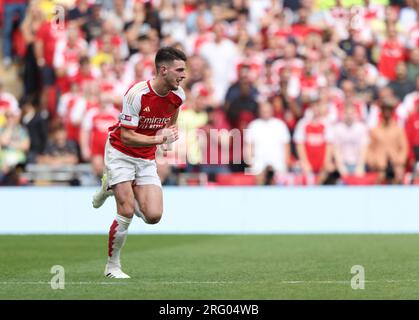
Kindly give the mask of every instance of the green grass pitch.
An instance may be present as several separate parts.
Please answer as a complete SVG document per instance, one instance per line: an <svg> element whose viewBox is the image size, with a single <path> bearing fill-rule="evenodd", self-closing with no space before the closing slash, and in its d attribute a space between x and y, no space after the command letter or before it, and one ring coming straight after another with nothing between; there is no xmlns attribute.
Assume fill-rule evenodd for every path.
<svg viewBox="0 0 419 320"><path fill-rule="evenodd" d="M419 235L129 235L122 257L123 270L133 278L121 280L104 278L103 273L107 250L107 235L56 235L4 236L0 237L0 299L244 299L419 299ZM352 265L362 265L365 269L365 290L353 290L350 286ZM65 269L65 290L52 290L50 283L52 276L50 270L53 265L62 265Z"/></svg>

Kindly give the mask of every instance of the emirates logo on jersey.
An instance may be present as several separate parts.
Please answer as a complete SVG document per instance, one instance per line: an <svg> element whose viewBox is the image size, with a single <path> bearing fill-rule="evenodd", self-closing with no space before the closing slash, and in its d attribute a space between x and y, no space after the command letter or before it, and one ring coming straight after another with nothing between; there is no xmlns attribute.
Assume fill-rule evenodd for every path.
<svg viewBox="0 0 419 320"><path fill-rule="evenodd" d="M171 118L172 117L150 117L140 116L139 119L139 123L138 128L141 129L156 129L156 130L164 128L169 122Z"/></svg>
<svg viewBox="0 0 419 320"><path fill-rule="evenodd" d="M323 134L321 133L311 133L307 135L307 144L311 145L312 146L319 146L324 144L325 143L325 139Z"/></svg>

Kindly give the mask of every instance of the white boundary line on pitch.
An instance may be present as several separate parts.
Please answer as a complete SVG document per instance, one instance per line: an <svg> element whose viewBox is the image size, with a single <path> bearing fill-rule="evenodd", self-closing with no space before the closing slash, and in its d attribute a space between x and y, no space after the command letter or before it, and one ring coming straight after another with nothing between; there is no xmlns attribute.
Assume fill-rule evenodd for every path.
<svg viewBox="0 0 419 320"><path fill-rule="evenodd" d="M179 285L186 284L212 284L216 285L218 284L222 285L227 284L262 284L266 283L279 284L350 284L352 281L344 280L340 281L336 280L295 280L273 281L158 281L143 280L139 281L134 281L135 283L154 284L174 285L179 284ZM111 281L107 282L103 281L95 282L94 281L76 282L71 281L65 282L65 285L127 285L132 283L129 279L124 279L123 282L115 282ZM39 282L32 281L0 281L0 285L50 285L52 282L38 281ZM413 279L408 279L404 280L365 280L364 283L419 283L419 280Z"/></svg>

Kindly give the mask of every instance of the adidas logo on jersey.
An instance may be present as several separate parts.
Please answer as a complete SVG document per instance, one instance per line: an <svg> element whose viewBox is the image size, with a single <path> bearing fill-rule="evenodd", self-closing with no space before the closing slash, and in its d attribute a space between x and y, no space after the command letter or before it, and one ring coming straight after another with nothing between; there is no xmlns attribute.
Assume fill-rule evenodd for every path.
<svg viewBox="0 0 419 320"><path fill-rule="evenodd" d="M148 106L144 108L144 112L150 112L150 106L149 108Z"/></svg>

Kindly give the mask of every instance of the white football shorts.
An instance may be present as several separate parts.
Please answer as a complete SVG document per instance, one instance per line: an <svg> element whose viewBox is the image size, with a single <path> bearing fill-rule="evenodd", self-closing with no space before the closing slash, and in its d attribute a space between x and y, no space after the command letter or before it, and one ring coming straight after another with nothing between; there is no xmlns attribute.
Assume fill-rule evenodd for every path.
<svg viewBox="0 0 419 320"><path fill-rule="evenodd" d="M161 182L157 172L157 168L155 160L151 160L139 158L131 157L121 152L113 147L108 140L105 147L105 155L104 159L109 187L122 182L131 181L135 181L135 185L156 185L161 187Z"/></svg>

